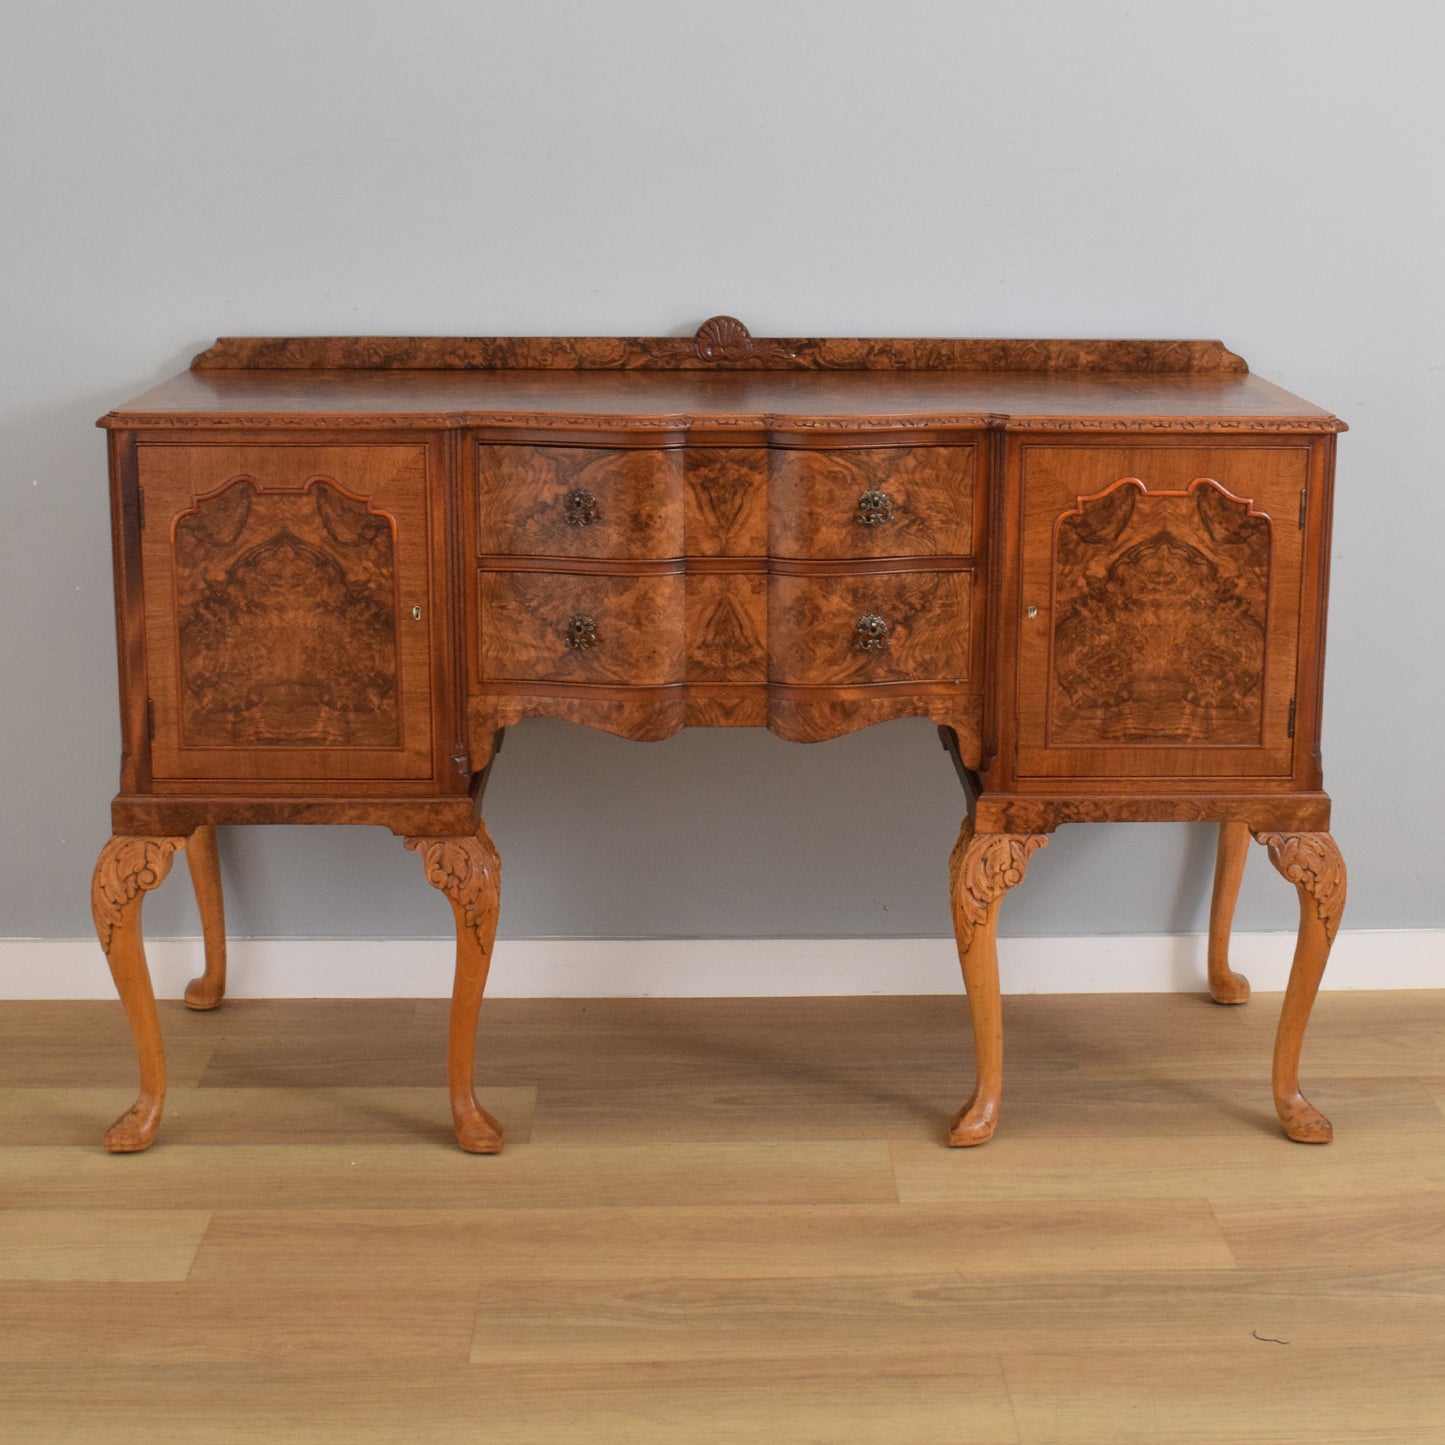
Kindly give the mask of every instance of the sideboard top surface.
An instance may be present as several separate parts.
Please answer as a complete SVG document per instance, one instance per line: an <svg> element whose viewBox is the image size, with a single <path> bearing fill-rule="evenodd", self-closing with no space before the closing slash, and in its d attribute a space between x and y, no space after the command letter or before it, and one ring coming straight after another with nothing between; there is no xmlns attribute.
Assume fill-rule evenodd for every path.
<svg viewBox="0 0 1445 1445"><path fill-rule="evenodd" d="M226 338L196 358L191 368L102 417L99 424L111 428L293 426L487 426L739 431L819 427L842 430L971 426L1026 430L1159 430L1335 432L1345 428L1333 415L1248 372L1244 362L1217 342L1119 341L757 340L736 322L716 340L722 318L713 318L692 338Z"/></svg>

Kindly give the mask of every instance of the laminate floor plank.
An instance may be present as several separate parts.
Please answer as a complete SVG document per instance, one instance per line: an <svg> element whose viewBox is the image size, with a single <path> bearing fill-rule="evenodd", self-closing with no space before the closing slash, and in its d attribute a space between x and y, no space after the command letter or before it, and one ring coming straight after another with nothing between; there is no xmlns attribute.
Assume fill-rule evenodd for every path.
<svg viewBox="0 0 1445 1445"><path fill-rule="evenodd" d="M1196 996L1007 997L1008 1058L1000 1135L981 1150L946 1150L941 1132L970 1085L971 1051L963 999L498 1000L483 1005L478 1071L482 1100L509 1128L509 1149L493 1159L463 1155L451 1140L444 1088L446 1000L230 1001L210 1015L162 1004L172 1078L167 1121L153 1150L107 1157L100 1134L134 1096L135 1058L118 1004L0 1004L0 1444L256 1441L658 1444L1146 1441L1244 1445L1445 1440L1445 993L1322 994L1304 1053L1304 1090L1336 1123L1335 1143L1308 1149L1282 1138L1267 1082L1278 996L1223 1010Z"/></svg>
<svg viewBox="0 0 1445 1445"><path fill-rule="evenodd" d="M316 1276L304 1272L291 1280L228 1278L218 1282L0 1285L0 1391L10 1366L66 1362L81 1370L112 1365L155 1366L262 1364L352 1368L368 1363L384 1369L404 1360L420 1367L466 1362L474 1333L479 1284L471 1271L452 1283L437 1279L357 1284L340 1275Z"/></svg>
<svg viewBox="0 0 1445 1445"><path fill-rule="evenodd" d="M0 1440L44 1445L252 1445L260 1439L280 1445L549 1445L572 1441L595 1445L866 1445L1018 1445L1012 1412L997 1359L987 1356L902 1363L884 1377L856 1361L752 1362L748 1368L640 1364L603 1369L544 1367L495 1371L480 1367L356 1371L245 1367L199 1369L19 1367L0 1376Z"/></svg>
<svg viewBox="0 0 1445 1445"><path fill-rule="evenodd" d="M442 1133L405 1145L367 1143L230 1146L159 1144L145 1155L118 1160L97 1148L84 1152L63 1148L0 1148L0 1204L53 1208L129 1209L493 1209L710 1204L896 1203L897 1196L888 1148L884 1141L564 1147L545 1149L513 1143L498 1157L464 1154Z"/></svg>
<svg viewBox="0 0 1445 1445"><path fill-rule="evenodd" d="M986 1147L965 1152L949 1149L941 1142L896 1141L890 1145L901 1200L910 1203L974 1202L979 1200L1072 1198L1097 1196L1099 1180L1092 1166L1106 1149L1109 1190L1117 1198L1204 1197L1215 1203L1247 1206L1265 1198L1287 1207L1345 1196L1381 1200L1419 1189L1445 1189L1445 1134L1434 1120L1414 1132L1341 1132L1336 1144L1304 1147L1287 1139L1282 1132L1245 1131L1199 1136L1056 1139L1018 1137L1003 1126Z"/></svg>
<svg viewBox="0 0 1445 1445"><path fill-rule="evenodd" d="M950 1117L966 1096L970 1080L962 1065L946 1080L920 1081L900 1056L891 1078L879 1073L836 1081L813 1078L800 1066L762 1082L658 1087L644 1081L598 1089L544 1087L537 1092L532 1137L543 1144L576 1143L605 1134L619 1143L769 1139L886 1139L932 1146L942 1142ZM1005 1077L1003 1122L997 1139L1054 1141L1237 1135L1240 1130L1285 1143L1269 1091L1266 1060L1257 1076L1200 1080L1143 1076L1109 1079L1044 1076L1018 1069ZM1341 1137L1412 1131L1437 1132L1444 1112L1427 1088L1413 1079L1311 1078L1308 1089L1335 1122Z"/></svg>
<svg viewBox="0 0 1445 1445"><path fill-rule="evenodd" d="M162 1146L336 1143L445 1143L454 1139L445 1088L375 1088L344 1086L299 1088L181 1087L168 1089L161 1138ZM135 1086L118 1089L0 1089L0 1149L7 1145L99 1145L108 1124L131 1104ZM479 1102L503 1123L509 1144L529 1139L535 1091L527 1088L479 1089Z"/></svg>
<svg viewBox="0 0 1445 1445"><path fill-rule="evenodd" d="M0 1210L0 1281L178 1281L187 1277L212 1216L208 1212L175 1210L94 1212L89 1210L49 1210L32 1208Z"/></svg>
<svg viewBox="0 0 1445 1445"><path fill-rule="evenodd" d="M229 1000L200 1020L214 1027L217 1036L209 1062L199 1081L203 1087L445 1087L446 1030L444 1021L420 1021L423 1001L399 999L329 1000ZM512 1087L528 1085L527 1079L500 1081Z"/></svg>
<svg viewBox="0 0 1445 1445"><path fill-rule="evenodd" d="M1439 1340L1314 1350L1247 1338L1233 1346L1003 1355L1004 1367L1023 1445L1288 1445L1378 1445L1378 1441L1438 1445L1445 1436L1445 1380Z"/></svg>
<svg viewBox="0 0 1445 1445"><path fill-rule="evenodd" d="M116 999L85 1001L5 1001L0 1004L0 1088L94 1086L112 1087L131 1094L122 1107L129 1107L135 1096L138 1079L135 1045L120 1002ZM159 1001L158 1006L170 1083L181 1086L198 1083L217 1041L216 1030L199 1027L205 1020L178 1001ZM96 956L100 977L107 977L104 960L97 943Z"/></svg>
<svg viewBox="0 0 1445 1445"><path fill-rule="evenodd" d="M407 1279L413 1270L476 1271L478 1279L525 1281L916 1276L966 1261L970 1270L987 1275L1069 1270L1232 1269L1234 1261L1207 1204L1199 1199L982 1203L966 1212L949 1205L727 1206L463 1210L417 1209L218 1212L196 1259L192 1278L290 1276L300 1272Z"/></svg>
<svg viewBox="0 0 1445 1445"><path fill-rule="evenodd" d="M1366 1339L1386 1349L1445 1337L1445 1267L1366 1271L1339 1266L1323 1269L1068 1272L975 1278L972 1256L917 1276L780 1279L656 1279L579 1282L489 1280L482 1286L471 1359L498 1368L567 1359L578 1364L700 1360L802 1359L821 1354L867 1360L880 1371L897 1359L987 1350L1012 1353L1167 1348L1233 1349L1257 1335L1288 1339L1301 1350L1353 1348Z"/></svg>
<svg viewBox="0 0 1445 1445"><path fill-rule="evenodd" d="M1243 1268L1331 1266L1367 1259L1375 1267L1421 1266L1431 1268L1445 1266L1445 1189L1438 1186L1411 1191L1402 1188L1373 1198L1341 1191L1337 1196L1281 1204L1274 1199L1216 1207L1216 1217ZM1445 1337L1441 1338L1441 1368L1445 1373Z"/></svg>

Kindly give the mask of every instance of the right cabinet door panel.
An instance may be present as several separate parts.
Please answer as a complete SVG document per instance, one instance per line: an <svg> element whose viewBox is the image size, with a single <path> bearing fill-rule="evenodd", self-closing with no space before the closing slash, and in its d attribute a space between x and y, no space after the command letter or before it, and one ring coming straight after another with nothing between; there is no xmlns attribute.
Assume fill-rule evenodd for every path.
<svg viewBox="0 0 1445 1445"><path fill-rule="evenodd" d="M1308 443L1251 446L1091 445L1025 442L1014 459L1022 516L1018 638L1016 771L1020 779L1274 778L1292 774L1294 713L1303 577L1302 499L1310 468Z"/></svg>

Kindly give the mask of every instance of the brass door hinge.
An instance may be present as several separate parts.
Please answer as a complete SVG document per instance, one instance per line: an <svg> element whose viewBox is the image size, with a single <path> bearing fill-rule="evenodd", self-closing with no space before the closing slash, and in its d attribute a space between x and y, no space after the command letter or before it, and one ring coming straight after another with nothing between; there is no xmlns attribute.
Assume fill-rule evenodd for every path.
<svg viewBox="0 0 1445 1445"><path fill-rule="evenodd" d="M1288 737L1293 739L1295 735L1296 721L1296 698L1291 698L1289 705L1287 732Z"/></svg>
<svg viewBox="0 0 1445 1445"><path fill-rule="evenodd" d="M155 737L155 711L153 699L147 697L146 704L146 719L148 740L153 741Z"/></svg>
<svg viewBox="0 0 1445 1445"><path fill-rule="evenodd" d="M1307 489L1301 489L1298 519L1298 525L1300 530L1304 530L1306 523L1306 519L1308 495Z"/></svg>

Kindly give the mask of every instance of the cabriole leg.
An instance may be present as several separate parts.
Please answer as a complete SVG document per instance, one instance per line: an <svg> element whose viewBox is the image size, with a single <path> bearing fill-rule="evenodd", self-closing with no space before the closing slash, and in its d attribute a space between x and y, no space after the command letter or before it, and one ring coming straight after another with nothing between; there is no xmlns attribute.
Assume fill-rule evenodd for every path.
<svg viewBox="0 0 1445 1445"><path fill-rule="evenodd" d="M1048 842L1044 835L976 834L971 820L965 821L950 861L953 918L962 971L972 1019L976 1056L976 1085L971 1097L950 1123L947 1142L956 1148L986 1143L997 1126L1002 1080L1002 1015L996 944L997 913L1003 895L1023 880L1029 856Z"/></svg>
<svg viewBox="0 0 1445 1445"><path fill-rule="evenodd" d="M1339 849L1329 833L1257 833L1253 836L1267 848L1275 868L1297 888L1300 905L1300 922L1294 956L1278 1026L1273 1057L1272 1082L1276 1109L1289 1137L1301 1143L1327 1143L1333 1138L1330 1121L1306 1101L1299 1089L1299 1060L1305 1031L1346 899L1346 871Z"/></svg>
<svg viewBox="0 0 1445 1445"><path fill-rule="evenodd" d="M169 873L174 853L185 846L185 838L113 836L101 851L92 880L92 912L97 932L137 1045L141 1090L134 1106L111 1126L104 1139L109 1152L139 1152L152 1143L162 1116L166 1084L163 1048L153 990L143 946L141 918L143 895L160 884Z"/></svg>
<svg viewBox="0 0 1445 1445"><path fill-rule="evenodd" d="M500 858L484 824L479 823L476 836L455 838L407 837L406 846L420 854L428 882L448 896L455 917L457 938L456 968L449 1027L448 1074L451 1108L457 1140L463 1151L488 1154L503 1150L503 1127L478 1104L473 1081L476 1030L493 947L499 907Z"/></svg>
<svg viewBox="0 0 1445 1445"><path fill-rule="evenodd" d="M1228 820L1219 822L1216 862L1209 926L1208 955L1208 985L1212 999L1219 1004L1243 1004L1251 996L1248 980L1229 966L1229 949L1231 927L1249 845L1249 828L1246 822Z"/></svg>
<svg viewBox="0 0 1445 1445"><path fill-rule="evenodd" d="M227 962L223 897L215 828L208 824L195 829L188 841L187 860L202 924L204 943L204 973L187 985L184 997L186 1005L195 1010L208 1010L216 1007L225 994Z"/></svg>

